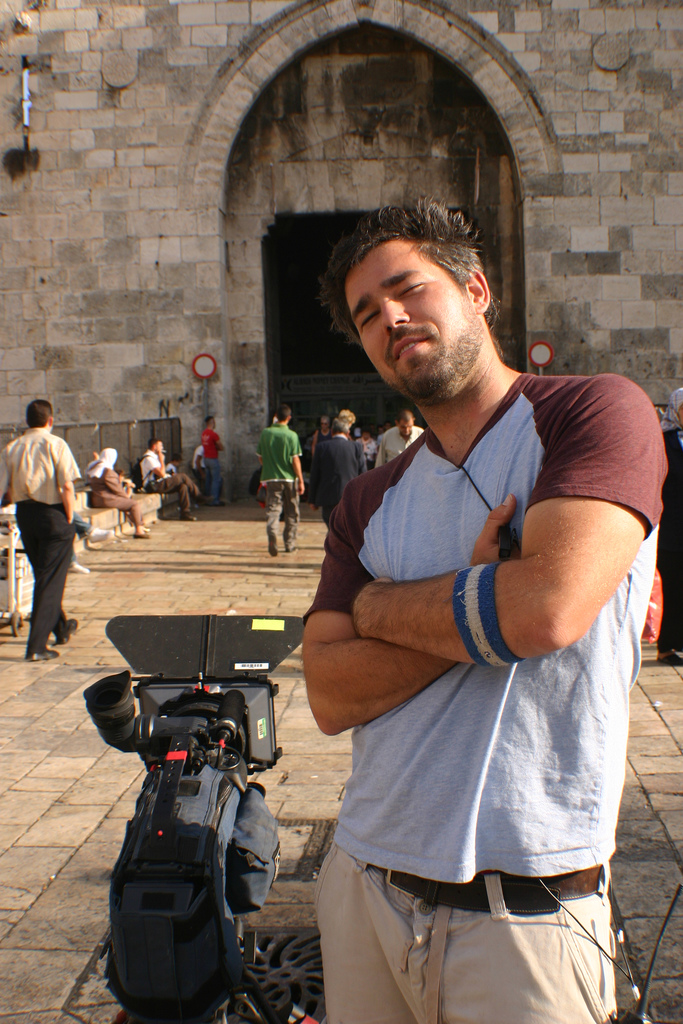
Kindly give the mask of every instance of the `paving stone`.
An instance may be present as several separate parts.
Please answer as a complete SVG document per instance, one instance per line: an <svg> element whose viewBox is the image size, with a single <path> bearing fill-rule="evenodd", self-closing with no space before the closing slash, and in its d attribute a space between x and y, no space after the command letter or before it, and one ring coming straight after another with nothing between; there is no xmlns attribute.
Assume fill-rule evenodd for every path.
<svg viewBox="0 0 683 1024"><path fill-rule="evenodd" d="M8 1014L29 1011L33 1022L35 1013L59 1011L76 978L88 961L88 956L83 953L65 950L47 951L43 949L23 950L0 948L0 989L3 999L3 1013Z"/></svg>

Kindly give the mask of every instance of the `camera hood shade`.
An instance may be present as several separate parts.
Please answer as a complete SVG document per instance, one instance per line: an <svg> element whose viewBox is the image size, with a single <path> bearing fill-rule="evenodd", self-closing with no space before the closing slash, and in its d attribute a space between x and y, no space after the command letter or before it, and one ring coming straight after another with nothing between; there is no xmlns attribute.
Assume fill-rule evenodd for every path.
<svg viewBox="0 0 683 1024"><path fill-rule="evenodd" d="M189 678L202 673L204 678L228 678L272 672L302 641L303 619L293 616L234 616L119 616L109 620L105 633L136 675L162 675L167 678Z"/></svg>

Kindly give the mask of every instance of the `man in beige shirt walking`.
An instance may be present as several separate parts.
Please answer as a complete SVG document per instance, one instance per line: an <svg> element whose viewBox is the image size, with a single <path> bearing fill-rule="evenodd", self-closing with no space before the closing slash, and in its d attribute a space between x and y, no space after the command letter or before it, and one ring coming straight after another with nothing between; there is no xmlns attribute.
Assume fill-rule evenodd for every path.
<svg viewBox="0 0 683 1024"><path fill-rule="evenodd" d="M66 643L77 627L76 619L67 620L62 608L62 600L74 539L74 480L80 477L79 469L66 442L51 433L54 413L49 402L35 399L27 407L26 418L29 429L19 438L9 444L0 455L0 496L7 494L10 503L16 503L16 517L24 548L32 566L35 580L30 631L25 658L30 661L49 660L58 656L58 652L46 647L51 632L55 633L58 644Z"/></svg>
<svg viewBox="0 0 683 1024"><path fill-rule="evenodd" d="M423 428L415 425L414 416L410 409L402 409L396 419L396 426L386 431L381 438L375 466L382 466L398 456L423 433Z"/></svg>

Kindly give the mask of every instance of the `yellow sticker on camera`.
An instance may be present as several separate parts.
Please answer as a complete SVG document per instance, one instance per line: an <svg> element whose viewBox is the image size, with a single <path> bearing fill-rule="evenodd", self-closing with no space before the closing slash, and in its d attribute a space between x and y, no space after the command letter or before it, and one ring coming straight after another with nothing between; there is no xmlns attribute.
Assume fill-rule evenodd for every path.
<svg viewBox="0 0 683 1024"><path fill-rule="evenodd" d="M285 620L281 619L272 619L254 618L252 621L252 630L285 631Z"/></svg>

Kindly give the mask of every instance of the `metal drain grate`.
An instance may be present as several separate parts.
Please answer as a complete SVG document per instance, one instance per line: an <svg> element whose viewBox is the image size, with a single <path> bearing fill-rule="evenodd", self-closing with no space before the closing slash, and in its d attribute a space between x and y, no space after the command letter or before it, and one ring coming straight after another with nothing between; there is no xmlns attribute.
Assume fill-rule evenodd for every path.
<svg viewBox="0 0 683 1024"><path fill-rule="evenodd" d="M290 930L284 931L264 931L256 936L256 944L253 954L253 961L248 966L275 1012L286 1022L293 1003L297 1005L316 1021L321 1021L324 1016L323 976L319 934L313 929ZM238 1002L234 1007L235 1012L228 1016L229 1024L239 1024L244 1021L254 1022L258 1020L246 1004Z"/></svg>

